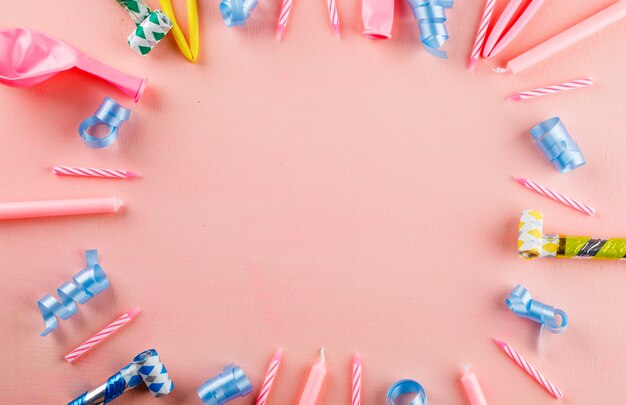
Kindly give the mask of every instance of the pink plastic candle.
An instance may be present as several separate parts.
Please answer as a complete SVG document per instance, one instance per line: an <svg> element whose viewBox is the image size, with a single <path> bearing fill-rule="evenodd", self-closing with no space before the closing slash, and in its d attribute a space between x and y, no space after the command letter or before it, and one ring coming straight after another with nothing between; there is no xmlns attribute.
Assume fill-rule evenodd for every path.
<svg viewBox="0 0 626 405"><path fill-rule="evenodd" d="M492 58L502 51L517 36L530 21L542 5L545 0L532 0L520 16L506 33L499 40L494 48L489 52L488 58Z"/></svg>
<svg viewBox="0 0 626 405"><path fill-rule="evenodd" d="M513 178L521 185L535 192L562 204L579 211L590 216L594 215L595 209L587 204L580 202L560 193L527 179L521 178Z"/></svg>
<svg viewBox="0 0 626 405"><path fill-rule="evenodd" d="M483 52L483 57L487 58L491 58L495 56L505 48L523 29L537 12L545 0L533 0L528 4L520 0L511 0L496 23L486 42ZM516 20L515 18L519 13L519 16Z"/></svg>
<svg viewBox="0 0 626 405"><path fill-rule="evenodd" d="M109 169L91 168L76 167L58 166L54 166L52 169L54 173L58 175L69 176L92 177L122 179L126 179L138 177L136 173L126 170Z"/></svg>
<svg viewBox="0 0 626 405"><path fill-rule="evenodd" d="M361 359L359 354L355 354L353 360L352 386L352 405L361 405Z"/></svg>
<svg viewBox="0 0 626 405"><path fill-rule="evenodd" d="M581 88L589 87L593 85L593 79L589 77L573 80L533 89L519 92L508 97L508 100L517 101L535 98Z"/></svg>
<svg viewBox="0 0 626 405"><path fill-rule="evenodd" d="M104 198L90 198L80 199L20 202L0 203L0 220L5 219L32 218L39 217L91 214L104 213L116 213L123 205L123 201L116 197L108 197Z"/></svg>
<svg viewBox="0 0 626 405"><path fill-rule="evenodd" d="M476 376L476 374L469 370L469 368L465 370L464 374L461 379L461 381L469 401L471 405L488 405L487 401L480 385Z"/></svg>
<svg viewBox="0 0 626 405"><path fill-rule="evenodd" d="M338 37L340 36L339 21L338 11L337 9L336 0L327 0L330 22L333 30L336 36Z"/></svg>
<svg viewBox="0 0 626 405"><path fill-rule="evenodd" d="M626 0L621 0L594 15L571 27L509 61L505 69L500 68L495 71L502 72L508 71L514 74L519 73L577 42L595 33L626 16Z"/></svg>
<svg viewBox="0 0 626 405"><path fill-rule="evenodd" d="M325 365L325 355L323 347L320 351L320 361L312 367L305 386L303 392L299 401L299 405L315 405L327 372Z"/></svg>
<svg viewBox="0 0 626 405"><path fill-rule="evenodd" d="M65 356L65 360L69 363L71 363L86 353L103 340L121 328L141 313L141 309L137 308L122 315L75 349Z"/></svg>
<svg viewBox="0 0 626 405"><path fill-rule="evenodd" d="M281 40L284 32L287 26L289 16L292 4L292 0L283 0L282 7L281 7L279 19L277 25L277 30L276 39Z"/></svg>
<svg viewBox="0 0 626 405"><path fill-rule="evenodd" d="M270 391L279 368L280 363L282 356L282 348L279 348L275 353L271 362L266 372L262 386L258 397L255 405L265 405L267 401Z"/></svg>
<svg viewBox="0 0 626 405"><path fill-rule="evenodd" d="M474 69L477 63L485 43L486 35L491 19L493 12L495 6L496 0L486 0L486 1L475 42L471 52L469 64L468 66L470 70Z"/></svg>
<svg viewBox="0 0 626 405"><path fill-rule="evenodd" d="M551 382L538 371L510 346L506 343L499 339L494 338L495 343L521 368L549 393L557 399L561 399L563 397L563 393Z"/></svg>

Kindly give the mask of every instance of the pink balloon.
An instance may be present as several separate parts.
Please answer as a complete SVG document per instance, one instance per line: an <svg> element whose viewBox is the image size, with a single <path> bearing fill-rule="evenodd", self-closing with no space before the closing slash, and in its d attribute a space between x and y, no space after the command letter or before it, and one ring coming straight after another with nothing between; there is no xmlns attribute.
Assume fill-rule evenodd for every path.
<svg viewBox="0 0 626 405"><path fill-rule="evenodd" d="M391 32L393 24L394 12L394 0L362 0L362 20L364 28L363 35L364 37L372 39L386 39L391 38Z"/></svg>
<svg viewBox="0 0 626 405"><path fill-rule="evenodd" d="M84 54L75 48L60 40L47 34L29 29L21 28L0 30L0 75L0 83L11 86L21 87L36 85L48 79L56 74L73 68L77 68L105 80L126 94L134 98L135 102L139 100L145 88L147 80L126 74L110 67Z"/></svg>

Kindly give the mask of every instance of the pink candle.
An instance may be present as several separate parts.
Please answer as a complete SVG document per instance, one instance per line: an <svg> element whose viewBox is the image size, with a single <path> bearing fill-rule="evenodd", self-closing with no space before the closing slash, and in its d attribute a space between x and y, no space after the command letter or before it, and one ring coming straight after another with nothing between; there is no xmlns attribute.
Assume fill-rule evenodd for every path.
<svg viewBox="0 0 626 405"><path fill-rule="evenodd" d="M596 212L594 208L584 203L578 201L565 195L560 193L527 179L521 178L513 178L521 185L535 192L562 204L591 216Z"/></svg>
<svg viewBox="0 0 626 405"><path fill-rule="evenodd" d="M495 6L496 0L487 0L484 8L475 42L471 53L469 65L469 69L472 70L474 69L477 63L481 53L484 46L486 35L491 19L493 12Z"/></svg>
<svg viewBox="0 0 626 405"><path fill-rule="evenodd" d="M5 219L31 218L38 217L73 215L104 213L113 213L118 211L123 205L123 201L116 197L107 197L105 198L88 198L82 199L60 200L20 202L0 203L0 220Z"/></svg>
<svg viewBox="0 0 626 405"><path fill-rule="evenodd" d="M621 0L594 15L571 27L511 60L507 64L506 70L499 68L499 72L507 71L516 74L551 56L577 42L595 33L626 16L626 0Z"/></svg>
<svg viewBox="0 0 626 405"><path fill-rule="evenodd" d="M51 168L55 174L65 176L99 177L100 178L126 179L139 177L136 173L126 170L91 168L61 166L55 166Z"/></svg>
<svg viewBox="0 0 626 405"><path fill-rule="evenodd" d="M330 22L333 30L336 36L338 37L340 36L339 19L337 7L336 2L336 0L327 0L327 4L329 13Z"/></svg>
<svg viewBox="0 0 626 405"><path fill-rule="evenodd" d="M537 12L545 0L533 0L527 6L519 17L508 30L506 33L500 36L501 32L493 45L488 50L485 46L487 53L486 58L492 58L502 51L523 29L529 22ZM510 25L511 20L507 20L505 23L505 27ZM507 7L513 4L511 1ZM512 18L513 16L508 17Z"/></svg>
<svg viewBox="0 0 626 405"><path fill-rule="evenodd" d="M509 345L501 340L496 338L493 338L496 344L521 368L556 399L560 399L563 397L563 393L534 367L529 363L516 351Z"/></svg>
<svg viewBox="0 0 626 405"><path fill-rule="evenodd" d="M541 87L519 92L508 97L508 100L516 101L530 99L549 95L581 88L589 87L593 85L593 79L590 77L583 78Z"/></svg>
<svg viewBox="0 0 626 405"><path fill-rule="evenodd" d="M281 40L284 32L287 26L289 16L292 4L292 0L283 0L282 7L281 7L279 19L277 25L277 30L276 39Z"/></svg>
<svg viewBox="0 0 626 405"><path fill-rule="evenodd" d="M361 374L362 376L361 367L361 359L359 354L355 354L353 360L352 390L352 405L361 405Z"/></svg>
<svg viewBox="0 0 626 405"><path fill-rule="evenodd" d="M65 358L68 363L71 363L86 353L103 340L121 328L137 316L141 311L141 309L137 308L135 309L123 314L92 337L66 355Z"/></svg>
<svg viewBox="0 0 626 405"><path fill-rule="evenodd" d="M325 365L325 355L323 347L320 351L320 361L312 367L298 405L315 405L327 372Z"/></svg>
<svg viewBox="0 0 626 405"><path fill-rule="evenodd" d="M282 348L279 348L275 353L269 367L266 372L263 383L256 402L256 405L265 405L269 396L271 389L278 371L282 356Z"/></svg>
<svg viewBox="0 0 626 405"><path fill-rule="evenodd" d="M481 387L476 376L473 372L468 369L466 369L463 376L462 375L461 381L469 401L471 405L488 405L488 404Z"/></svg>

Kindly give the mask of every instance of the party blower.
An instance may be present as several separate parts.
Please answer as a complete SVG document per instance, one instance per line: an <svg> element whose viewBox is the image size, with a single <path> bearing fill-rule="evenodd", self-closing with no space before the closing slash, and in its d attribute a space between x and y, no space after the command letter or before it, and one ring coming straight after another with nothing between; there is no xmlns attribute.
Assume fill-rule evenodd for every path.
<svg viewBox="0 0 626 405"><path fill-rule="evenodd" d="M558 258L601 259L622 260L626 259L626 238L597 239L585 236L547 235L543 235L543 214L534 210L526 210L521 213L518 232L518 255L525 259L531 259L539 257Z"/></svg>
<svg viewBox="0 0 626 405"><path fill-rule="evenodd" d="M112 376L104 383L100 386L83 394L69 403L67 405L89 405L106 404L112 401L121 395L126 391L145 383L148 389L155 398L159 398L168 394L174 389L174 383L170 378L164 365L155 349L151 349L138 354L131 363Z"/></svg>
<svg viewBox="0 0 626 405"><path fill-rule="evenodd" d="M75 48L60 40L47 34L26 28L13 28L0 31L0 83L10 86L21 87L36 85L61 72L76 68L101 78L119 89L126 94L134 98L135 102L139 100L145 88L147 80L126 74L108 66L84 54Z"/></svg>

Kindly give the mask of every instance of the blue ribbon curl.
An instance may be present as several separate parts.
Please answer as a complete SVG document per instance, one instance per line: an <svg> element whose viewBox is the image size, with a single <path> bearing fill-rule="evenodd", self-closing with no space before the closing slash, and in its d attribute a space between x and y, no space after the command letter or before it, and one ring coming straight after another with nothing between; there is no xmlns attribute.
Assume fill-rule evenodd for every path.
<svg viewBox="0 0 626 405"><path fill-rule="evenodd" d="M581 150L577 143L573 140L559 117L554 117L540 123L529 131L537 145L547 158L557 169L562 174L570 171L585 164L586 162Z"/></svg>
<svg viewBox="0 0 626 405"><path fill-rule="evenodd" d="M220 12L227 27L238 26L246 25L245 24L251 13L257 5L258 0L222 0L219 6Z"/></svg>
<svg viewBox="0 0 626 405"><path fill-rule="evenodd" d="M101 292L109 287L109 281L104 271L98 263L98 255L97 250L88 250L85 252L86 258L86 267L73 277L73 282L67 282L61 285L57 290L60 302L49 294L45 295L42 299L38 301L38 306L44 319L46 327L40 335L45 336L57 328L58 324L56 317L66 320L72 316L77 312L77 307L76 303L83 304Z"/></svg>
<svg viewBox="0 0 626 405"><path fill-rule="evenodd" d="M387 405L397 405L395 401L400 397L407 394L415 394L415 397L407 405L427 405L427 398L426 393L421 385L416 381L408 379L404 379L397 382L390 388L387 394Z"/></svg>
<svg viewBox="0 0 626 405"><path fill-rule="evenodd" d="M253 388L249 380L243 370L238 365L230 364L225 367L221 373L205 382L197 391L199 397L205 405L221 405L238 397L242 397L250 393Z"/></svg>
<svg viewBox="0 0 626 405"><path fill-rule="evenodd" d="M418 20L418 24L420 31L420 39L426 51L435 56L445 59L447 59L447 53L439 49L449 38L445 23L447 19L445 13L445 8L452 8L453 4L453 0L407 0L413 12L414 17Z"/></svg>
<svg viewBox="0 0 626 405"><path fill-rule="evenodd" d="M532 299L531 295L525 287L519 284L511 292L509 296L506 300L507 307L515 314L521 317L530 319L540 324L552 333L560 333L564 332L568 325L568 319L566 313L562 310L553 307ZM556 315L560 315L561 323L557 322Z"/></svg>
<svg viewBox="0 0 626 405"><path fill-rule="evenodd" d="M84 143L91 148L102 148L107 147L114 143L118 137L118 127L130 118L131 110L123 107L114 100L106 96L95 114L82 122L79 127L79 134ZM96 137L88 133L90 128L99 124L103 124L109 126L109 133L103 137Z"/></svg>

